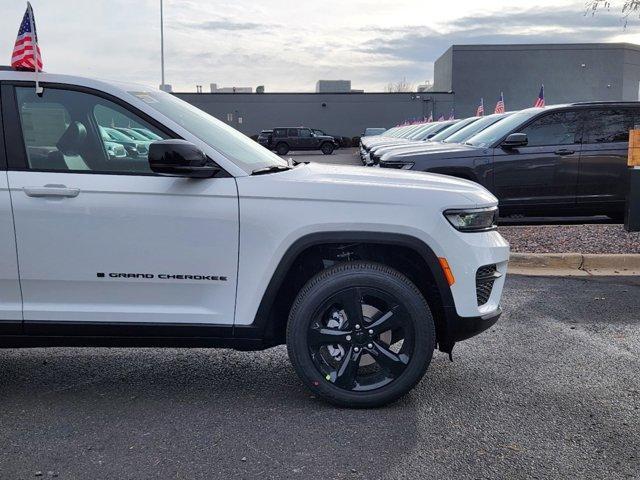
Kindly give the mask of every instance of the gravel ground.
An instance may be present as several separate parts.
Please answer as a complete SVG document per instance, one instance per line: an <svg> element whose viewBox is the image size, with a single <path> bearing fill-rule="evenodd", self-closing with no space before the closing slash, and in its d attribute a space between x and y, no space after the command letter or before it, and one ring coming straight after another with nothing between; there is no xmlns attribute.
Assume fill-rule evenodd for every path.
<svg viewBox="0 0 640 480"><path fill-rule="evenodd" d="M0 479L25 480L34 478L85 479L346 479L350 480L479 479L640 479L640 348L640 279L577 279L510 277L505 290L503 318L485 334L456 345L453 364L445 355L437 352L424 379L406 398L384 409L358 411L333 408L311 396L294 374L283 347L253 353L227 350L54 348L0 351Z"/></svg>
<svg viewBox="0 0 640 480"><path fill-rule="evenodd" d="M546 225L524 226L507 226L499 227L499 231L510 243L513 252L528 253L568 253L572 252L590 254L640 254L640 233L627 233L622 226L617 224L605 225L588 224L590 225Z"/></svg>

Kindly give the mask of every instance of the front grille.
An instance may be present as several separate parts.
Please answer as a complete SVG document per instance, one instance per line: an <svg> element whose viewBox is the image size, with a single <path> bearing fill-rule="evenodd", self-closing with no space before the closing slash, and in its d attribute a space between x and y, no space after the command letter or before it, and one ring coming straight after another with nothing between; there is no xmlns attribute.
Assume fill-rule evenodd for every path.
<svg viewBox="0 0 640 480"><path fill-rule="evenodd" d="M491 294L495 280L500 277L495 264L484 266L478 269L476 275L476 293L478 306L481 306L487 303L491 295Z"/></svg>

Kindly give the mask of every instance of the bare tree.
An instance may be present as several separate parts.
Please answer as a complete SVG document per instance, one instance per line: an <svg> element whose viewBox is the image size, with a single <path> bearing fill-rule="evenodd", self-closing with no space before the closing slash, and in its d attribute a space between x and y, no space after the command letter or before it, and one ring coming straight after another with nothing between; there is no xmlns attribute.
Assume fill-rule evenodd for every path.
<svg viewBox="0 0 640 480"><path fill-rule="evenodd" d="M414 85L408 82L406 77L399 81L400 82L394 83L391 82L385 86L385 91L390 93L397 92L410 92L414 91Z"/></svg>
<svg viewBox="0 0 640 480"><path fill-rule="evenodd" d="M640 0L619 0L613 3L620 3L622 13L625 23L626 28L629 17L633 15L640 15ZM586 3L586 13L590 13L593 15L599 10L604 8L605 9L610 10L612 6L612 1L608 0L588 0Z"/></svg>

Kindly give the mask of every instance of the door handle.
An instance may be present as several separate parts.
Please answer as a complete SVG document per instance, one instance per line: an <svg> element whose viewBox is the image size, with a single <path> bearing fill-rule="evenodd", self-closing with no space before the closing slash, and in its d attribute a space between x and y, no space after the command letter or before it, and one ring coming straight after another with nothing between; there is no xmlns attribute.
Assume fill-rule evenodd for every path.
<svg viewBox="0 0 640 480"><path fill-rule="evenodd" d="M563 156L564 155L571 155L575 153L575 150L566 149L562 148L564 149L559 149L554 152L557 155Z"/></svg>
<svg viewBox="0 0 640 480"><path fill-rule="evenodd" d="M48 184L40 187L24 187L23 190L26 195L30 197L40 198L43 197L63 197L74 198L78 196L81 190L77 188L68 188L64 185L54 184Z"/></svg>

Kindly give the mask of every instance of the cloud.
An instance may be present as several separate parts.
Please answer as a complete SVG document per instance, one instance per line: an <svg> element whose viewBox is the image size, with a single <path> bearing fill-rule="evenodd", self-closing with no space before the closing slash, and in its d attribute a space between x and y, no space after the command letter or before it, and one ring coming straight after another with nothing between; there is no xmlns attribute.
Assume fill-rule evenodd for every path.
<svg viewBox="0 0 640 480"><path fill-rule="evenodd" d="M624 24L619 16L601 13L594 16L581 14L579 11L566 9L548 10L534 9L503 14L461 17L450 22L442 28L407 26L375 30L381 35L366 41L354 49L359 52L416 65L433 62L453 44L485 44L564 43L603 42L621 32Z"/></svg>
<svg viewBox="0 0 640 480"><path fill-rule="evenodd" d="M230 19L219 19L200 22L175 22L169 25L171 29L180 29L184 28L207 31L246 31L267 30L271 28L271 25L249 22L237 22Z"/></svg>

